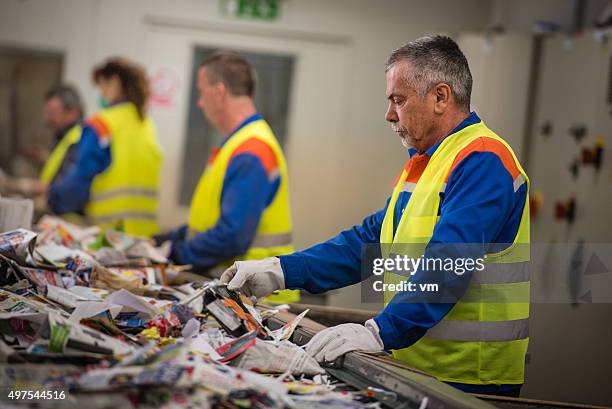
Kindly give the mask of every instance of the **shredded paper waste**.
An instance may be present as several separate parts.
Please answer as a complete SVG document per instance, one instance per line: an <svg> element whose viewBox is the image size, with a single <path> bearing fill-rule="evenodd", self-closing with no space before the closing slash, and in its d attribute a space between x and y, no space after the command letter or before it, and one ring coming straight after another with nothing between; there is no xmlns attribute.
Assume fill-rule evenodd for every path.
<svg viewBox="0 0 612 409"><path fill-rule="evenodd" d="M268 320L279 310L251 304L249 300L216 280L178 285L169 285L182 268L170 264L161 250L152 246L149 241L128 236L121 232L76 226L56 217L44 216L33 230L19 229L0 233L0 382L4 396L8 391L46 394L45 407L93 407L236 408L374 408L380 405L361 391L352 390L331 378L302 348L290 341L306 311L275 331L268 327ZM0 407L23 407L24 399L20 403L3 396ZM39 407L41 400L26 400Z"/></svg>

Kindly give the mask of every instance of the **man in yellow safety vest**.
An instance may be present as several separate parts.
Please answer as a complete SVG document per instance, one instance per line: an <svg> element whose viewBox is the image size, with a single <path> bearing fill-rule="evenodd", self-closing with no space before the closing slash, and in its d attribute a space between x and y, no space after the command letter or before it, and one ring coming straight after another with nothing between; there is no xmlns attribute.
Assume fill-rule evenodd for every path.
<svg viewBox="0 0 612 409"><path fill-rule="evenodd" d="M45 147L35 144L24 147L21 153L32 162L42 168L38 179L22 178L6 178L4 184L8 193L18 193L28 197L32 197L35 201L35 210L42 213L47 212L46 201L44 195L50 184L61 179L66 172L75 161L78 143L81 135L81 123L84 111L79 94L74 87L67 85L57 85L48 90L44 97L44 101L42 113L44 122L53 134L53 147L50 153Z"/></svg>
<svg viewBox="0 0 612 409"><path fill-rule="evenodd" d="M253 68L241 55L228 52L216 52L206 58L199 69L197 86L199 93L198 104L207 119L224 137L223 141L213 149L192 198L188 224L168 234L157 236L157 243L167 240L172 241L171 258L175 263L192 265L195 271L205 271L219 265L227 265L235 260L260 259L293 252L292 225L289 202L287 165L281 148L270 127L257 111L253 101L255 86L255 76ZM299 291L288 290L269 297L268 301L282 303L299 301Z"/></svg>
<svg viewBox="0 0 612 409"><path fill-rule="evenodd" d="M509 145L486 126L475 112L469 112L472 79L466 57L451 38L444 36L427 36L408 43L391 54L386 65L386 92L388 107L385 117L408 150L409 160L397 179L384 209L366 218L361 225L341 233L335 238L297 253L261 261L237 263L222 274L230 289L241 289L245 294L260 297L278 289L293 288L322 292L367 280L370 291L380 294L385 303L385 309L364 325L344 324L321 331L305 347L318 361L332 361L349 351L391 351L396 358L464 391L518 396L524 380L525 357L528 343L529 295L529 180Z"/></svg>
<svg viewBox="0 0 612 409"><path fill-rule="evenodd" d="M81 121L83 117L83 110L80 97L73 87L65 85L60 85L49 90L45 96L45 100L43 108L43 114L45 121L54 134L54 147L49 155L45 155L44 164L40 176L40 181L48 185L52 183L56 178L61 177L75 160L77 147L81 134ZM43 160L41 151L34 148L32 154L38 153L38 157Z"/></svg>

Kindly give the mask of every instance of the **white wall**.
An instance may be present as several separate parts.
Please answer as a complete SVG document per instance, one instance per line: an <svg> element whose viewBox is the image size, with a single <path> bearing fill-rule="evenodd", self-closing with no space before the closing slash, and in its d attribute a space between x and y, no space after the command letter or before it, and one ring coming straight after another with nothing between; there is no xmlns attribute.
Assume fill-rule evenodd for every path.
<svg viewBox="0 0 612 409"><path fill-rule="evenodd" d="M527 111L526 108L531 65L532 39L531 34L510 34L489 36L478 33L461 33L457 40L469 63L471 72L474 80L472 94L472 109L476 111L487 125L510 144L518 158L522 160L525 134L524 130Z"/></svg>
<svg viewBox="0 0 612 409"><path fill-rule="evenodd" d="M531 180L531 191L540 193L543 201L541 209L531 225L532 243L553 243L551 251L540 269L532 268L532 292L536 302L532 302L530 328L530 347L531 359L526 371L527 382L523 392L525 396L602 405L612 405L612 371L607 363L612 362L612 327L609 322L612 311L612 277L608 274L588 275L585 269L594 252L608 254L612 240L612 219L610 215L610 204L612 200L612 162L608 150L612 143L612 119L607 99L612 48L609 43L595 41L592 31L569 42L561 35L546 38L543 42L541 64L534 115L528 174ZM584 241L584 264L578 280L579 297L589 291L593 302L572 306L568 303L545 303L539 295L555 287L562 296L568 293L571 259L580 240ZM585 148L594 147L597 138L603 138L605 145L602 167L598 171L592 166L581 166L578 177L574 178L570 173L569 164ZM565 201L572 195L577 199L576 216L573 224L555 220L555 203ZM581 142L574 141L568 130L578 124L586 125L587 133ZM553 129L548 137L541 134L542 125L548 122ZM612 263L606 259L604 263L606 270L612 270Z"/></svg>

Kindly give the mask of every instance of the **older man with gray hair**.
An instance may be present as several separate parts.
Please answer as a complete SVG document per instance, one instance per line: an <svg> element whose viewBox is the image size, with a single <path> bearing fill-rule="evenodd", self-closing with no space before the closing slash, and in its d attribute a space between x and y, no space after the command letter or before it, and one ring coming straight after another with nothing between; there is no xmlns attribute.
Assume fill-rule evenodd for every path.
<svg viewBox="0 0 612 409"><path fill-rule="evenodd" d="M0 191L7 194L18 194L28 197L32 197L35 201L35 208L37 212L47 212L46 199L42 196L51 184L59 180L76 159L77 143L80 139L81 131L80 123L83 117L84 109L79 94L73 86L63 84L54 86L45 93L42 113L43 119L49 130L53 133L52 150L37 144L25 146L20 153L42 169L38 179L19 177L0 176Z"/></svg>
<svg viewBox="0 0 612 409"><path fill-rule="evenodd" d="M76 159L76 150L81 134L81 127L80 123L83 119L84 111L80 96L74 87L67 85L58 85L48 90L44 98L43 117L47 125L54 135L54 149L49 153L45 154L34 149L31 154L40 158L44 163L40 178L43 183L50 184L61 177Z"/></svg>
<svg viewBox="0 0 612 409"><path fill-rule="evenodd" d="M322 362L329 362L350 351L391 351L396 358L464 391L517 396L524 381L524 361L528 343L529 293L529 274L525 267L529 260L529 235L528 178L509 145L487 127L474 111L470 113L471 75L466 57L452 39L446 36L426 36L408 43L392 53L386 64L386 92L388 107L385 117L408 150L409 159L396 181L384 209L365 218L362 223L327 241L302 251L276 258L235 263L222 277L230 289L241 289L245 294L261 297L279 289L292 288L318 293L354 284L368 278L362 271L375 273L366 256L372 246L379 248L381 259L392 262L406 255L414 261L427 260L403 276L400 265L384 265L384 273L372 288L384 291L385 309L364 325L344 324L321 331L306 345L306 351ZM445 265L427 269L430 260L444 260ZM432 295L422 289L435 289Z"/></svg>

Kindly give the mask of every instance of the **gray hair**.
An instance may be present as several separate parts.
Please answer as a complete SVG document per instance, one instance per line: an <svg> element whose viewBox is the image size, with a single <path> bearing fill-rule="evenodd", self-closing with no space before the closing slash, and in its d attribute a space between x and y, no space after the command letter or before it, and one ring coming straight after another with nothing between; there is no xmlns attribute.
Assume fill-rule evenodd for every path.
<svg viewBox="0 0 612 409"><path fill-rule="evenodd" d="M407 60L412 64L413 70L411 78L405 78L409 85L416 89L422 97L438 83L444 83L449 86L459 106L469 109L472 86L472 77L466 57L460 49L456 42L447 36L436 35L422 37L406 44L392 52L387 61L385 71L386 72L398 61Z"/></svg>
<svg viewBox="0 0 612 409"><path fill-rule="evenodd" d="M57 85L48 90L44 98L45 101L48 101L53 98L57 98L61 101L62 105L65 110L78 110L80 113L81 118L84 111L82 102L80 97L77 91L74 87L67 85Z"/></svg>

